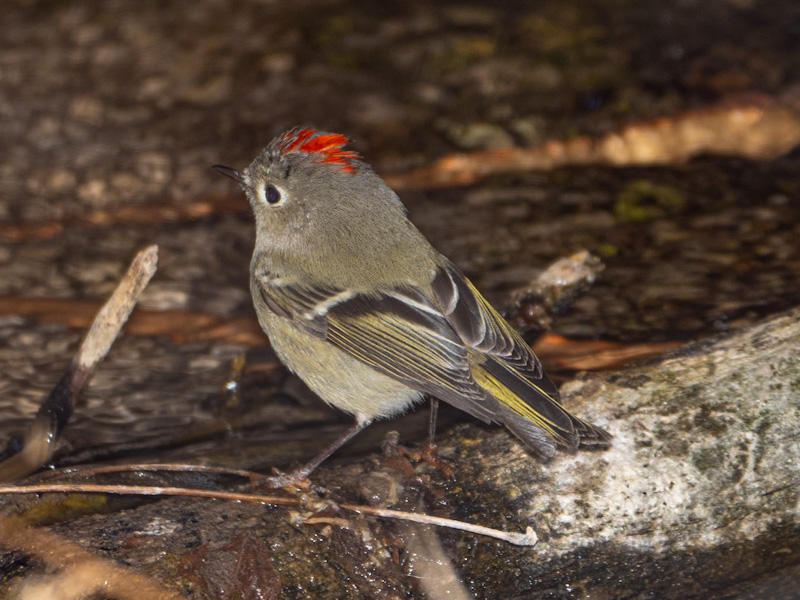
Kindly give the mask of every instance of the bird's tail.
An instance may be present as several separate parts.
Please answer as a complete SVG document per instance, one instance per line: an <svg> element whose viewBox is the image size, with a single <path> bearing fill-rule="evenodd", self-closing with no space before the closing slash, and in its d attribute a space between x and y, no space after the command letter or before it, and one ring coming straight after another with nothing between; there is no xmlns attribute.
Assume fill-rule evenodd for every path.
<svg viewBox="0 0 800 600"><path fill-rule="evenodd" d="M553 383L542 373L543 378L533 381L491 357L472 367L472 374L475 380L497 404L494 420L504 425L534 452L546 458L553 457L558 446L573 450L582 445L598 448L609 446L610 436L607 432L572 415L557 401L558 393Z"/></svg>

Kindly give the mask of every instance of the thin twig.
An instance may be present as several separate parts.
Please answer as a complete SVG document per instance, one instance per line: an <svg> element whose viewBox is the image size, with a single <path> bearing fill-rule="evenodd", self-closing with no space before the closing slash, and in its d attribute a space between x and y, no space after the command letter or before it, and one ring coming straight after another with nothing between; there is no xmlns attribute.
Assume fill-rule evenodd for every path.
<svg viewBox="0 0 800 600"><path fill-rule="evenodd" d="M356 512L380 517L396 519L460 530L476 534L495 538L515 545L526 546L534 546L538 541L538 537L532 527L528 526L525 533L507 532L487 527L445 518L416 513L349 504L338 504L342 508Z"/></svg>
<svg viewBox="0 0 800 600"><path fill-rule="evenodd" d="M263 478L263 473L253 471L217 466L198 465L175 463L143 463L139 464L108 465L93 467L66 467L52 471L48 471L41 474L41 480L48 480L57 479L69 475L79 474L83 476L93 476L99 474L126 472L157 472L161 471L170 472L187 472L226 475L245 478L251 481Z"/></svg>
<svg viewBox="0 0 800 600"><path fill-rule="evenodd" d="M174 487L81 484L39 484L27 486L0 486L0 494L63 493L99 493L158 496L179 496L198 497L287 506L301 506L301 500L296 498L245 493ZM516 545L531 546L537 544L538 538L532 528L528 527L525 533L505 532L487 527L429 515L371 507L353 504L337 504L340 508L358 513L445 527L494 538Z"/></svg>
<svg viewBox="0 0 800 600"><path fill-rule="evenodd" d="M61 432L68 422L79 394L92 375L98 363L104 358L132 311L138 298L156 271L158 247L154 245L139 252L111 296L98 312L78 352L61 378L43 402L25 436L22 451L0 463L0 481L13 481L32 473L48 460L53 452Z"/></svg>

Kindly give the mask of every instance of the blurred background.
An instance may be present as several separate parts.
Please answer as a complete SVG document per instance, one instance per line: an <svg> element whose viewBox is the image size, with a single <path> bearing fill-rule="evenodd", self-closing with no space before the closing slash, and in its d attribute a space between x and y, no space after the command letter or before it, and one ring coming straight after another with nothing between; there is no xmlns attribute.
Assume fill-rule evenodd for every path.
<svg viewBox="0 0 800 600"><path fill-rule="evenodd" d="M200 449L253 464L253 438L291 418L316 422L337 419L277 367L255 323L247 283L254 232L246 202L232 183L208 168L216 163L244 168L273 136L297 124L344 133L357 151L395 186L419 227L500 307L552 261L585 248L606 264L599 281L554 323L552 332L576 344L597 339L619 345L681 343L741 327L798 304L800 293L800 5L794 0L572 0L465 2L305 0L199 0L170 2L5 0L0 27L0 444L18 435L69 361L101 300L110 293L134 252L151 243L160 246L159 271L140 303L150 316L120 339L95 377L67 433L65 455L83 461L97 445L140 449L200 440ZM231 407L220 390L231 375L231 360L244 351L249 361L240 406ZM552 365L555 375L570 376L578 367Z"/></svg>

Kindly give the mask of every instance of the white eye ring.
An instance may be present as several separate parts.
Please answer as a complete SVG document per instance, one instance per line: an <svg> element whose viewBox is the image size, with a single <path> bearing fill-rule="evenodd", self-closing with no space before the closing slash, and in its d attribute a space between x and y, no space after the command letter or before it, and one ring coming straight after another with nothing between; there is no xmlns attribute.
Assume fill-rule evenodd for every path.
<svg viewBox="0 0 800 600"><path fill-rule="evenodd" d="M283 191L272 183L266 183L260 191L261 198L264 203L270 206L275 206L283 204L285 200L285 195Z"/></svg>

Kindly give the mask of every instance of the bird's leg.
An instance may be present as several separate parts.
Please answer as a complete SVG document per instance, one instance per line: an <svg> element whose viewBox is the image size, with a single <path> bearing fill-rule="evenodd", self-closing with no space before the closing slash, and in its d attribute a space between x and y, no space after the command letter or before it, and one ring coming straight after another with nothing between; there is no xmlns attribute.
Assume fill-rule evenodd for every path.
<svg viewBox="0 0 800 600"><path fill-rule="evenodd" d="M447 476L452 476L452 468L438 456L438 450L435 441L436 424L438 413L438 399L429 396L430 404L429 439L424 443L421 449L413 450L398 444L398 435L395 431L389 433L383 445L384 460L392 461L395 468L404 472L409 476L413 473L413 469L408 461L423 461L440 470ZM408 470L404 469L397 459L403 459L408 466Z"/></svg>
<svg viewBox="0 0 800 600"><path fill-rule="evenodd" d="M422 449L422 454L421 459L442 472L448 477L452 476L452 469L448 463L439 457L437 445L435 441L436 426L438 414L439 403L438 398L430 397L429 439Z"/></svg>
<svg viewBox="0 0 800 600"><path fill-rule="evenodd" d="M430 456L436 456L436 449L435 436L438 411L438 399L428 395L430 402L430 411L429 432L428 439L420 450L412 450L404 446L399 446L399 437L397 433L393 431L389 433L383 443L382 449L385 457L393 457L401 454L414 461L425 460Z"/></svg>
<svg viewBox="0 0 800 600"><path fill-rule="evenodd" d="M289 473L279 473L275 475L263 478L254 482L256 486L264 486L272 488L276 488L283 487L294 484L306 479L316 468L332 454L351 439L369 424L369 421L365 422L358 420L355 423L310 461L301 467Z"/></svg>
<svg viewBox="0 0 800 600"><path fill-rule="evenodd" d="M438 399L434 397L430 397L430 410L429 433L429 437L427 447L434 451L436 448L435 437L439 403Z"/></svg>

